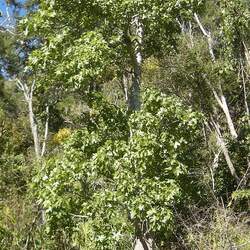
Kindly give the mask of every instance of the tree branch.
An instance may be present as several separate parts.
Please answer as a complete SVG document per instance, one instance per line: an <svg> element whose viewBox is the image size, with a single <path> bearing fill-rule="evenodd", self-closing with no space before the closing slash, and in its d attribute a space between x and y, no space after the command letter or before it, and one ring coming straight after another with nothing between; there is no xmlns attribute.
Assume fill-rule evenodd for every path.
<svg viewBox="0 0 250 250"><path fill-rule="evenodd" d="M44 137L41 154L41 157L43 157L45 153L46 149L47 140L48 136L49 124L49 107L47 104L46 109L46 119L45 124Z"/></svg>
<svg viewBox="0 0 250 250"><path fill-rule="evenodd" d="M213 62L215 61L215 57L213 49L213 40L211 34L211 32L206 30L203 26L197 14L195 12L194 14L194 18L196 22L201 30L203 34L207 39L208 44L209 48L209 52L212 60Z"/></svg>
<svg viewBox="0 0 250 250"><path fill-rule="evenodd" d="M227 148L226 144L220 130L218 123L215 122L212 117L212 123L215 129L216 134L219 146L220 146L223 153L229 169L231 174L235 179L238 184L240 181L240 179L237 174L233 164L230 157L229 152Z"/></svg>

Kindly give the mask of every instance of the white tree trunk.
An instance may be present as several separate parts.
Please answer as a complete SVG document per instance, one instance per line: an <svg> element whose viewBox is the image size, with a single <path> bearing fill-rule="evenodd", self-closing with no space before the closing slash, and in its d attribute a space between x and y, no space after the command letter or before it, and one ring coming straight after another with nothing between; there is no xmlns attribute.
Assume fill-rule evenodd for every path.
<svg viewBox="0 0 250 250"><path fill-rule="evenodd" d="M207 39L209 50L210 55L213 62L215 61L215 56L213 48L213 38L210 31L206 30L203 26L197 14L195 12L194 17L194 18L196 22L201 30L203 34Z"/></svg>
<svg viewBox="0 0 250 250"><path fill-rule="evenodd" d="M227 103L226 99L224 95L221 95L222 108L225 114L227 122L230 132L230 133L233 138L237 138L238 136L238 134L237 133L232 119L230 113Z"/></svg>
<svg viewBox="0 0 250 250"><path fill-rule="evenodd" d="M123 75L122 83L122 87L125 99L127 105L127 109L129 106L129 90L128 92L129 88L129 84L128 75L129 74L125 73Z"/></svg>
<svg viewBox="0 0 250 250"><path fill-rule="evenodd" d="M226 146L226 144L223 138L218 135L217 136L218 142L221 148L223 153L228 166L232 176L234 177L237 182L239 182L240 179L239 178L237 174L236 175L236 171L229 155L229 152Z"/></svg>
<svg viewBox="0 0 250 250"><path fill-rule="evenodd" d="M142 61L143 59L141 50L143 39L143 26L138 15L137 15L133 17L132 23L132 27L134 30L134 36L137 38L132 42L134 42L133 51L131 57L132 57L133 65L132 86L131 84L130 95L129 108L132 110L139 110L140 108L140 97L141 77L141 71Z"/></svg>
<svg viewBox="0 0 250 250"><path fill-rule="evenodd" d="M220 97L214 88L213 88L210 83L210 86L212 90L216 100L219 105L223 111L225 115L228 126L230 133L231 137L233 138L237 138L238 136L232 119L231 116L227 103L226 99L222 91L222 87L220 85Z"/></svg>
<svg viewBox="0 0 250 250"><path fill-rule="evenodd" d="M151 250L155 249L153 247L153 240L151 239L147 239L140 237L142 238L137 238L135 243L134 250Z"/></svg>
<svg viewBox="0 0 250 250"><path fill-rule="evenodd" d="M237 138L238 136L230 114L227 102L222 90L221 84L219 84L220 94L220 96L210 82L209 85L212 90L216 100L223 111L226 117L227 122L232 138ZM194 17L194 18L199 27L203 34L207 39L208 44L209 48L209 52L211 57L211 59L214 63L216 59L215 56L213 46L213 38L210 31L206 30L202 24L197 14L195 12Z"/></svg>
<svg viewBox="0 0 250 250"><path fill-rule="evenodd" d="M239 183L240 179L237 174L233 164L230 157L228 149L226 145L226 143L220 131L219 125L217 123L213 122L215 128L218 144L220 147L223 153L229 169L231 174L235 179L237 182L238 183Z"/></svg>
<svg viewBox="0 0 250 250"><path fill-rule="evenodd" d="M244 68L242 64L241 67L242 79L243 87L244 97L244 101L246 112L247 117L249 126L250 126L250 113L248 103L248 95L246 87L246 79L244 73ZM250 68L250 55L248 49L246 47L245 43L243 42L245 49L246 59L247 65L249 70Z"/></svg>
<svg viewBox="0 0 250 250"><path fill-rule="evenodd" d="M43 157L46 151L46 148L49 129L49 107L47 104L46 109L46 120L45 125L44 138L42 147L41 156Z"/></svg>
<svg viewBox="0 0 250 250"><path fill-rule="evenodd" d="M35 115L33 111L33 94L35 87L35 81L33 81L31 86L29 88L28 85L24 82L20 81L19 79L15 79L16 85L18 89L22 91L26 102L28 107L29 118L31 131L33 138L35 154L37 159L39 159L44 155L46 148L46 144L48 135L49 125L49 108L50 107L46 106L46 119L44 133L43 144L41 148L41 146L39 133L38 126Z"/></svg>
<svg viewBox="0 0 250 250"><path fill-rule="evenodd" d="M37 158L39 159L41 155L40 141L39 139L38 130L38 126L33 112L33 108L32 99L30 99L29 98L28 103L29 118L30 122L31 130L33 137L35 153Z"/></svg>

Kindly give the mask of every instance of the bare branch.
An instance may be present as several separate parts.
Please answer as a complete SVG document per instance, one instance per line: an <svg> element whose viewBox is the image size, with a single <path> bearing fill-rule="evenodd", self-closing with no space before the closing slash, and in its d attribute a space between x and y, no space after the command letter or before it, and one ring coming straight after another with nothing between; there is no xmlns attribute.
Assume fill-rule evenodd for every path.
<svg viewBox="0 0 250 250"><path fill-rule="evenodd" d="M197 23L203 34L207 39L208 44L209 48L209 52L212 60L213 62L215 61L215 57L213 49L213 39L210 31L207 31L203 26L197 14L195 12L194 17L194 18Z"/></svg>
<svg viewBox="0 0 250 250"><path fill-rule="evenodd" d="M185 26L184 22L181 22L177 17L176 20L183 34L184 32L185 34Z"/></svg>
<svg viewBox="0 0 250 250"><path fill-rule="evenodd" d="M49 122L49 107L47 104L46 109L46 119L45 124L44 135L42 149L41 153L41 157L43 157L45 153L46 149L47 140L48 138Z"/></svg>
<svg viewBox="0 0 250 250"><path fill-rule="evenodd" d="M203 26L200 20L199 19L198 15L195 13L194 14L194 18L202 32L208 39L211 35L209 31L206 31L206 30Z"/></svg>
<svg viewBox="0 0 250 250"><path fill-rule="evenodd" d="M231 115L229 109L225 95L223 93L222 87L220 83L219 86L219 90L220 94L217 93L217 92L210 82L206 77L207 76L203 75L203 78L208 85L210 87L217 102L223 111L226 117L227 122L229 130L231 135L234 139L238 137L238 135L235 128Z"/></svg>
<svg viewBox="0 0 250 250"><path fill-rule="evenodd" d="M29 93L31 99L33 97L33 93L35 88L36 81L34 80L33 79L32 83Z"/></svg>
<svg viewBox="0 0 250 250"><path fill-rule="evenodd" d="M22 83L19 79L17 79L15 80L16 86L17 86L19 90L24 91L24 87Z"/></svg>
<svg viewBox="0 0 250 250"><path fill-rule="evenodd" d="M212 117L212 123L215 129L218 142L219 147L220 146L223 153L229 169L231 174L235 179L237 182L238 184L240 181L240 179L237 174L233 164L231 160L227 146L225 141L221 133L218 123L215 122Z"/></svg>
<svg viewBox="0 0 250 250"><path fill-rule="evenodd" d="M26 101L28 102L30 98L28 89L26 84L21 81L21 80L17 78L15 79L14 80L18 89L22 91L24 95Z"/></svg>
<svg viewBox="0 0 250 250"><path fill-rule="evenodd" d="M241 65L241 74L243 86L244 97L244 101L247 117L248 115L248 123L250 127L250 114L247 98L246 82L246 79L244 73L244 68L242 62ZM248 61L250 59L250 58L248 59L249 58L246 58L249 64L250 67L250 61ZM245 50L247 50L248 51L246 47L245 46ZM245 56L247 57L247 55Z"/></svg>

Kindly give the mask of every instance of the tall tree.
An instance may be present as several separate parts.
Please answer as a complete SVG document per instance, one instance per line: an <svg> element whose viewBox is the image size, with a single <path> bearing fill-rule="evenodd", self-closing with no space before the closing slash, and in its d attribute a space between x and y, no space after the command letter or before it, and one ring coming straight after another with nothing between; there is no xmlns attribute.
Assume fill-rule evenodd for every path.
<svg viewBox="0 0 250 250"><path fill-rule="evenodd" d="M138 110L140 106L141 68L143 60L154 54L160 54L163 50L170 49L174 46L179 27L175 19L181 15L184 19L191 15L192 11L198 7L199 2L187 1L168 1L164 2L156 0L146 1L89 1L85 2L73 1L69 3L66 1L45 1L41 1L39 10L25 23L27 32L31 36L37 35L42 39L43 45L40 49L34 52L30 59L30 65L38 71L42 72L40 82L44 85L48 85L53 84L76 88L83 85L86 88L96 89L102 82L115 76L122 78L128 71L131 75L132 80L128 92L128 102L131 110Z"/></svg>

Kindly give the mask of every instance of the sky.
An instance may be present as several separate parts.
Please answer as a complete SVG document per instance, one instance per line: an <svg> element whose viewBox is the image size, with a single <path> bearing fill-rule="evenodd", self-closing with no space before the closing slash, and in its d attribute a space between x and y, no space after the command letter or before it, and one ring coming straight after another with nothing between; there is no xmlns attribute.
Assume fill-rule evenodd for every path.
<svg viewBox="0 0 250 250"><path fill-rule="evenodd" d="M0 0L0 10L3 16L5 16L6 12L6 6L7 8L6 0ZM21 10L20 13L22 15L26 14L25 13L25 12ZM18 2L22 3L23 2L26 0L19 0ZM13 13L10 8L10 14L14 14ZM2 18L4 17L0 18L0 22L4 19Z"/></svg>
<svg viewBox="0 0 250 250"><path fill-rule="evenodd" d="M1 13L4 13L5 11L6 5L6 1L4 0L0 0L0 9Z"/></svg>
<svg viewBox="0 0 250 250"><path fill-rule="evenodd" d="M10 22L12 23L6 22L6 9L7 5L6 4L6 0L0 0L0 11L2 15L2 17L0 17L0 26L5 27L5 28L8 27L8 24L12 26L13 26L13 23L15 26L15 22L13 21ZM9 78L8 77L6 73L1 65L0 66L0 77L1 75L4 76L5 78ZM21 10L19 14L24 15L25 15L25 12ZM10 9L10 15L13 15L13 9ZM19 0L19 2L23 2L26 0ZM0 33L0 37L1 35L3 33Z"/></svg>

